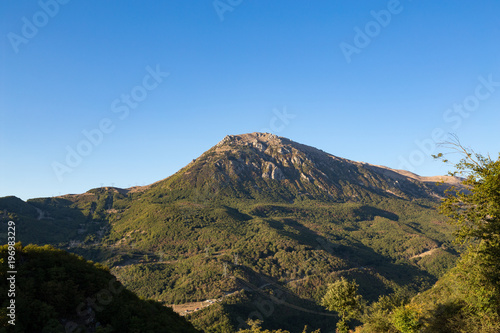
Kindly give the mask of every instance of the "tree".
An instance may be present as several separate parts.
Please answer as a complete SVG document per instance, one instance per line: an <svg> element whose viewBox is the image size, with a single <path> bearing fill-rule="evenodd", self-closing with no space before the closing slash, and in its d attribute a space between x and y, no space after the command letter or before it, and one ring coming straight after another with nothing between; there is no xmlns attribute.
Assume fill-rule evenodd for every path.
<svg viewBox="0 0 500 333"><path fill-rule="evenodd" d="M456 266L448 272L430 289L414 297L409 304L372 305L371 313L360 332L388 332L393 328L400 332L467 332L490 333L500 332L500 157L495 161L488 156L484 156L464 147L455 136L454 141L443 144L460 155L460 161L455 165L456 171L449 174L453 176L462 176L461 184L448 190L439 208L440 212L449 218L449 222L457 226L456 241L468 245ZM440 152L436 157L448 162ZM390 328L386 319L390 318Z"/></svg>
<svg viewBox="0 0 500 333"><path fill-rule="evenodd" d="M415 333L419 331L421 325L418 319L418 314L409 306L400 306L393 311L392 317L392 321L394 325L400 332L405 333Z"/></svg>
<svg viewBox="0 0 500 333"><path fill-rule="evenodd" d="M469 245L470 250L477 251L488 266L493 265L498 273L500 266L500 162L500 156L496 161L475 152L471 149L463 147L456 137L454 141L447 144L464 156L456 166L457 171L451 173L451 175L459 175L466 178L462 183L466 188L465 190L455 189L449 191L447 196L440 206L440 212L449 217L451 222L458 227L457 236L458 241ZM443 157L440 153L437 157Z"/></svg>
<svg viewBox="0 0 500 333"><path fill-rule="evenodd" d="M471 291L467 294L474 295L479 300L476 305L468 303L468 307L476 307L475 313L481 313L486 318L499 318L500 314L500 164L500 155L496 161L487 156L479 154L469 148L465 148L456 137L445 145L461 155L461 160L455 165L456 171L449 174L465 177L462 184L466 189L454 188L448 192L440 207L440 212L449 217L451 223L457 226L457 241L469 246L457 268L468 272L470 276L467 281ZM443 155L439 153L436 157L444 160Z"/></svg>
<svg viewBox="0 0 500 333"><path fill-rule="evenodd" d="M465 191L455 189L449 192L446 199L441 203L440 212L449 217L452 222L457 225L459 229L457 235L459 240L463 242L479 240L483 242L486 247L491 248L498 247L500 243L500 158L494 162L489 156L486 157L462 146L458 139L447 144L464 156L456 166L457 170L449 174L454 176L458 175L466 178L462 183L466 187ZM436 157L441 157L444 155L440 154Z"/></svg>
<svg viewBox="0 0 500 333"><path fill-rule="evenodd" d="M394 327L392 316L394 309L401 307L407 300L402 298L399 294L394 293L389 295L381 295L377 302L372 303L366 310L362 318L363 326L358 328L355 332L370 333L399 333L400 331Z"/></svg>
<svg viewBox="0 0 500 333"><path fill-rule="evenodd" d="M337 328L338 332L349 332L349 327L348 322L352 319L360 315L361 311L361 296L357 294L358 284L354 281L350 282L342 276L340 279L329 285L327 291L322 299L321 304L329 310L337 312L340 316L340 320L337 324Z"/></svg>

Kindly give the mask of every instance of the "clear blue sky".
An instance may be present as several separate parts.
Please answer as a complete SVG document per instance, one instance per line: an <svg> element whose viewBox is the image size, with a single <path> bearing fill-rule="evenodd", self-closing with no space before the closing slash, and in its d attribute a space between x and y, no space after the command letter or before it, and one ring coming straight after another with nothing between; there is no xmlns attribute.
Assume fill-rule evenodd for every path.
<svg viewBox="0 0 500 333"><path fill-rule="evenodd" d="M0 1L0 196L15 195L23 199L83 192L102 185L124 187L148 184L171 175L227 135L265 130L349 159L411 170L422 175L445 174L449 168L429 158L439 150L431 143L433 130L456 133L465 144L496 157L500 149L500 2L496 0L472 1L403 0L399 1L349 0L324 1L254 0L76 1L78 0ZM85 156L67 158L70 150ZM290 116L283 121L275 116L285 112ZM82 132L92 133L93 144ZM427 143L419 148L416 141Z"/></svg>

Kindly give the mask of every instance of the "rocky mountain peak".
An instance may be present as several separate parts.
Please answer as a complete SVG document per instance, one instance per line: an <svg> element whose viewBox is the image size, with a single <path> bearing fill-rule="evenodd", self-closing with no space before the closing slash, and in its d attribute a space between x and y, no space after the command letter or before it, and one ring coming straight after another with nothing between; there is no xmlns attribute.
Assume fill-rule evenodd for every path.
<svg viewBox="0 0 500 333"><path fill-rule="evenodd" d="M356 201L373 195L405 198L428 197L439 197L443 191L434 187L435 179L424 179L416 175L412 176L400 171L334 156L316 148L295 142L271 133L255 133L228 135L217 144L200 156L164 184L170 189L177 187L202 189L214 193L221 193L225 196L233 196L251 198L272 198L276 200L293 201L297 199L316 199L332 201Z"/></svg>
<svg viewBox="0 0 500 333"><path fill-rule="evenodd" d="M287 140L288 142L291 140L269 133L263 133L256 132L252 133L236 135L228 135L215 146L217 148L226 148L231 147L235 148L244 146L257 148L259 150L263 151L269 146L282 146Z"/></svg>
<svg viewBox="0 0 500 333"><path fill-rule="evenodd" d="M270 133L265 133L256 132L237 135L228 135L216 145L212 148L219 153L224 153L228 151L236 152L242 149L250 149L257 152L263 153L275 159L292 159L295 163L299 160L310 160L317 156L340 159L313 147L312 147L295 142L287 138L278 136Z"/></svg>

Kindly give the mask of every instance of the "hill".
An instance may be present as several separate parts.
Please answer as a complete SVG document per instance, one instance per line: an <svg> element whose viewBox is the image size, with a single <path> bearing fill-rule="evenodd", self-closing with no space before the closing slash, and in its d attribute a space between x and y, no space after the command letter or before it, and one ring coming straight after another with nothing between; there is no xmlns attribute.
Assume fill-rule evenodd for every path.
<svg viewBox="0 0 500 333"><path fill-rule="evenodd" d="M0 313L0 332L49 332L53 333L66 332L164 332L193 333L198 332L189 323L169 309L156 302L142 300L121 285L109 271L101 265L88 262L82 258L48 246L41 247L33 245L22 247L19 242L16 246L16 266L15 285L15 301L16 317L14 326L7 324L12 318L7 316L7 307L10 303L8 297L2 297L2 309ZM7 296L10 285L7 277L13 275L7 272L6 265L2 265L0 273L0 293ZM1 246L0 253L1 262L7 262L8 246Z"/></svg>
<svg viewBox="0 0 500 333"><path fill-rule="evenodd" d="M444 190L459 180L451 177L424 178L407 172L344 159L272 134L252 133L227 137L171 177L141 188L122 189L109 187L93 189L83 194L23 201L12 197L0 198L0 211L4 211L2 221L15 220L23 232L19 234L22 242L49 243L108 265L123 284L141 296L171 304L218 299L222 301L187 316L194 324L208 332L228 332L244 327L248 318L264 319L264 328L281 328L300 333L304 325L325 330L334 325L336 318L317 305L328 283L343 275L357 280L364 298L374 302L380 295L396 292L402 295L411 295L428 287L455 264L456 254L451 235L452 230L437 213L435 209Z"/></svg>

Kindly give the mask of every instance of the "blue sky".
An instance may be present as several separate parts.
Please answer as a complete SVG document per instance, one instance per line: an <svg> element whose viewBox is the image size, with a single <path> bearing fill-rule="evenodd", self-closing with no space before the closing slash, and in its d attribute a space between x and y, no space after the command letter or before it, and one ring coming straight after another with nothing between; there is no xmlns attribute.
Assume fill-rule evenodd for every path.
<svg viewBox="0 0 500 333"><path fill-rule="evenodd" d="M387 1L287 1L283 0L113 1L0 1L0 196L15 195L23 199L84 192L99 185L125 187L147 184L168 177L229 134L238 134L265 130L349 159L410 170L422 175L445 174L451 167L432 160L429 154L441 151L432 141L449 133L456 133L465 145L496 157L500 149L500 2L492 0L476 1L395 0Z"/></svg>

